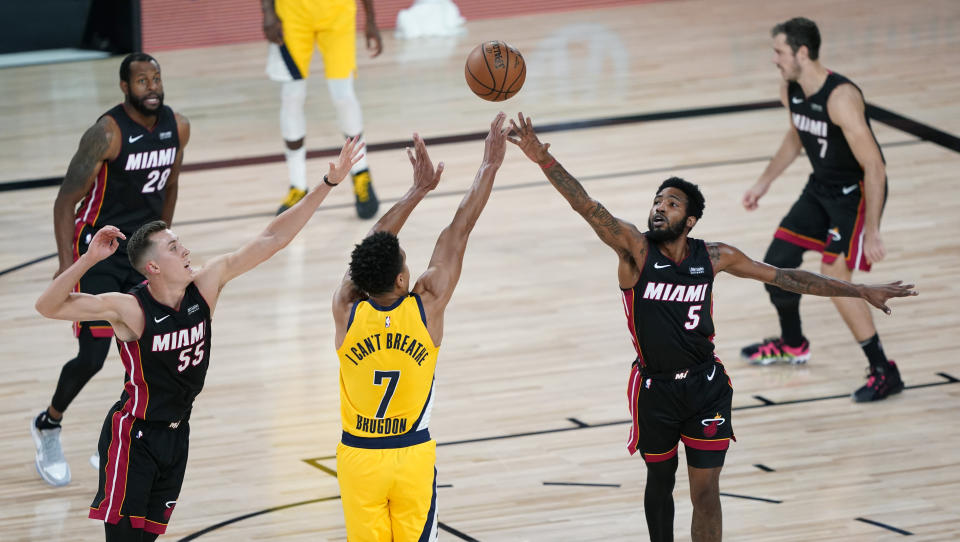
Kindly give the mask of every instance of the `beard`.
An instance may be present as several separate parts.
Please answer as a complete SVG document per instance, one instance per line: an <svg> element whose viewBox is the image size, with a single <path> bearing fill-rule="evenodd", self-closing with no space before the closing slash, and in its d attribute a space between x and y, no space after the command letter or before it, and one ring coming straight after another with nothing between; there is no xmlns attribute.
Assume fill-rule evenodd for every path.
<svg viewBox="0 0 960 542"><path fill-rule="evenodd" d="M648 219L648 230L644 235L650 240L657 243L663 243L672 241L679 238L683 234L685 225L682 221L675 224L670 224L668 223L665 229L658 230L654 229L652 219Z"/></svg>
<svg viewBox="0 0 960 542"><path fill-rule="evenodd" d="M163 107L163 101L164 97L163 93L156 94L159 101L157 106L155 109L151 109L145 105L145 99L151 95L149 95L139 98L135 96L132 93L128 95L128 103L138 112L145 116L156 116Z"/></svg>

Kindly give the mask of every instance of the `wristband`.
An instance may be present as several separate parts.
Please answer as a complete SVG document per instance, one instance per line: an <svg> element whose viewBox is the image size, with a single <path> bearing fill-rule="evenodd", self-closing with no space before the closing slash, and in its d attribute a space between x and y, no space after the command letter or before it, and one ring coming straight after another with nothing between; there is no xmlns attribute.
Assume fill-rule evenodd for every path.
<svg viewBox="0 0 960 542"><path fill-rule="evenodd" d="M541 168L545 170L557 164L557 160L554 158L552 158L551 161L546 164L539 164Z"/></svg>
<svg viewBox="0 0 960 542"><path fill-rule="evenodd" d="M328 176L325 174L323 178L323 182L329 186L334 187L338 185L340 183L332 183L328 180Z"/></svg>

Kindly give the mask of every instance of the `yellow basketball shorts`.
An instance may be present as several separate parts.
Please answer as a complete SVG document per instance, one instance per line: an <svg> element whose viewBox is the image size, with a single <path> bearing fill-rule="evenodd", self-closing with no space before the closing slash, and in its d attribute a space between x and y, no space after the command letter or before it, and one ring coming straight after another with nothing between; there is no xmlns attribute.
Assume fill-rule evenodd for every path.
<svg viewBox="0 0 960 542"><path fill-rule="evenodd" d="M276 10L281 22L284 42L282 46L270 44L266 73L275 81L287 81L308 78L310 65L315 48L320 51L324 65L325 77L329 79L341 79L350 77L356 68L356 4L353 0L343 1L277 1Z"/></svg>
<svg viewBox="0 0 960 542"><path fill-rule="evenodd" d="M429 441L403 448L371 449L353 447L340 443L337 449L337 473L349 542L400 542L426 540L435 541L437 536L436 477L436 441Z"/></svg>

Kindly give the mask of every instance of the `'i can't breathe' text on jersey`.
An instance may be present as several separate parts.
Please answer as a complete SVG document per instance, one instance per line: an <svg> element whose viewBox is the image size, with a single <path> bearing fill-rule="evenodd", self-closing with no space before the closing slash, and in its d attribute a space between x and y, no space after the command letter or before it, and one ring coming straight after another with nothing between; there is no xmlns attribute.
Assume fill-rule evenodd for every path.
<svg viewBox="0 0 960 542"><path fill-rule="evenodd" d="M714 272L704 240L689 238L688 242L689 254L682 262L674 262L662 253L654 243L648 242L649 250L637 283L631 288L621 290L629 331L641 365L651 373L665 373L678 371L714 360L714 325L712 319L712 291Z"/></svg>
<svg viewBox="0 0 960 542"><path fill-rule="evenodd" d="M123 410L140 419L151 421L180 422L188 419L195 399L203 387L210 359L211 319L209 307L194 283L190 283L178 308L169 307L155 300L149 292L146 281L129 291L140 303L145 319L145 328L139 340L126 342L117 341L127 378L121 400Z"/></svg>
<svg viewBox="0 0 960 542"><path fill-rule="evenodd" d="M373 448L405 447L430 440L428 428L433 398L433 385L438 349L433 343L426 326L426 319L421 300L417 294L410 294L388 307L382 307L368 300L357 301L354 305L343 344L337 351L340 365L340 402L344 445Z"/></svg>

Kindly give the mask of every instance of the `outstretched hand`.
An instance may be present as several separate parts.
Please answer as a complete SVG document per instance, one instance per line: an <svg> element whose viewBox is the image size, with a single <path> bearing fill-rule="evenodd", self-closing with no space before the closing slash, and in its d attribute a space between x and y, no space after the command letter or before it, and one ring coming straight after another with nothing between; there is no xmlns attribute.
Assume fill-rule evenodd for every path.
<svg viewBox="0 0 960 542"><path fill-rule="evenodd" d="M118 239L126 239L125 235L115 226L107 225L96 232L89 245L85 255L94 259L98 262L105 259L114 253L117 249L119 245Z"/></svg>
<svg viewBox="0 0 960 542"><path fill-rule="evenodd" d="M484 152L483 163L487 165L491 165L498 168L502 163L505 155L506 141L507 135L511 130L511 126L503 126L507 116L503 112L499 112L492 122L491 126L485 141L485 148Z"/></svg>
<svg viewBox="0 0 960 542"><path fill-rule="evenodd" d="M551 160L548 151L550 143L542 144L534 130L530 117L524 117L521 111L518 116L519 124L515 123L513 119L510 120L511 130L520 137L508 137L507 139L519 147L529 159L539 164L543 164Z"/></svg>
<svg viewBox="0 0 960 542"><path fill-rule="evenodd" d="M351 169L364 155L365 144L360 143L360 136L358 135L347 140L341 151L336 163L329 161L329 171L327 175L327 180L332 184L338 184L344 179Z"/></svg>
<svg viewBox="0 0 960 542"><path fill-rule="evenodd" d="M418 133L413 133L414 148L413 152L408 146L406 149L407 154L414 170L414 186L425 191L432 191L438 184L444 168L444 163L440 162L435 169L427 152L424 140Z"/></svg>
<svg viewBox="0 0 960 542"><path fill-rule="evenodd" d="M861 296L870 304L887 314L891 314L891 310L885 304L888 299L898 297L916 296L919 293L912 288L916 287L912 284L903 284L901 280L885 284L864 286Z"/></svg>

